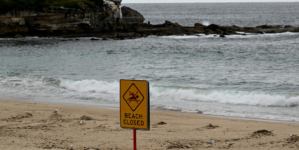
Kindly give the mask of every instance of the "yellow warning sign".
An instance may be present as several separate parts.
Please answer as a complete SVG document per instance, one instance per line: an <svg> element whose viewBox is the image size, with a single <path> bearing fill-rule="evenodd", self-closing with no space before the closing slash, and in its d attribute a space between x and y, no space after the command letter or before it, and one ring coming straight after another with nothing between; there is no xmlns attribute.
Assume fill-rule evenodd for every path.
<svg viewBox="0 0 299 150"><path fill-rule="evenodd" d="M149 110L150 112L149 106L150 102L149 97L149 84L147 81L129 80L120 80L120 123L122 128L127 128L138 129L149 130L150 128L150 115Z"/></svg>

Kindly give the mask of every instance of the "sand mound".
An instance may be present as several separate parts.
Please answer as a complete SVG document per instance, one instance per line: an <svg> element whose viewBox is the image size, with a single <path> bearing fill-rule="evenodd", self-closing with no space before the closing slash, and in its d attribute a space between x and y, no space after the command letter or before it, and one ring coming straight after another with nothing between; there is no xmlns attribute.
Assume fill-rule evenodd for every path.
<svg viewBox="0 0 299 150"><path fill-rule="evenodd" d="M181 140L171 141L166 141L163 143L160 144L168 146L165 148L167 149L197 149L195 150L199 149L203 149L208 148L212 145L208 144L207 146L206 141L199 140L183 139L179 139Z"/></svg>
<svg viewBox="0 0 299 150"><path fill-rule="evenodd" d="M158 122L157 125L164 125L168 123L162 121L160 122Z"/></svg>
<svg viewBox="0 0 299 150"><path fill-rule="evenodd" d="M188 149L191 148L187 145L183 144L179 142L173 142L169 144L171 145L166 148L169 149L186 149L184 148Z"/></svg>
<svg viewBox="0 0 299 150"><path fill-rule="evenodd" d="M257 138L264 136L273 136L274 135L272 131L264 130L259 130L254 132L250 135L252 136L250 137Z"/></svg>
<svg viewBox="0 0 299 150"><path fill-rule="evenodd" d="M17 129L33 129L37 130L38 129L42 130L46 130L50 128L52 126L42 125L39 125L35 126L26 126L19 128L21 127L17 127Z"/></svg>
<svg viewBox="0 0 299 150"><path fill-rule="evenodd" d="M104 125L100 125L94 128L96 132L97 131L109 131L109 128Z"/></svg>
<svg viewBox="0 0 299 150"><path fill-rule="evenodd" d="M2 120L10 121L14 121L26 118L29 118L33 116L33 115L29 113L25 113L25 114L15 116L10 118L4 119Z"/></svg>
<svg viewBox="0 0 299 150"><path fill-rule="evenodd" d="M210 124L202 128L211 129L220 128L218 127L220 126Z"/></svg>
<svg viewBox="0 0 299 150"><path fill-rule="evenodd" d="M289 142L299 142L299 136L295 135L292 135L291 137L286 140Z"/></svg>
<svg viewBox="0 0 299 150"><path fill-rule="evenodd" d="M52 114L50 117L50 119L61 118L63 116L59 114Z"/></svg>
<svg viewBox="0 0 299 150"><path fill-rule="evenodd" d="M72 122L72 119L66 119L62 118L62 115L58 114L53 114L49 117L49 121L52 123L59 122L63 123L67 123Z"/></svg>
<svg viewBox="0 0 299 150"><path fill-rule="evenodd" d="M80 120L94 120L92 119L94 118L84 115L80 117Z"/></svg>

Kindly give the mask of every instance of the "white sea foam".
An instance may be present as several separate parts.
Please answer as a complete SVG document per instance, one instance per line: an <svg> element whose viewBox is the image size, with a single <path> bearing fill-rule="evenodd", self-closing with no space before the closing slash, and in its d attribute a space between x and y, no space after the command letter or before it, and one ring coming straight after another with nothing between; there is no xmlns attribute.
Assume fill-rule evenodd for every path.
<svg viewBox="0 0 299 150"><path fill-rule="evenodd" d="M240 34L245 34L245 32L238 31L235 33Z"/></svg>
<svg viewBox="0 0 299 150"><path fill-rule="evenodd" d="M286 95L274 94L259 92L232 91L230 90L210 90L192 89L160 87L151 86L151 91L152 101L159 103L160 98L179 101L188 101L209 102L213 102L229 104L245 105L264 106L291 107L299 105L299 96L291 97ZM112 83L102 81L92 80L71 81L67 80L63 80L60 85L60 86L70 90L84 93L89 92L87 93L92 93L97 92L102 93L119 94L119 82L110 82Z"/></svg>
<svg viewBox="0 0 299 150"><path fill-rule="evenodd" d="M279 107L293 107L299 105L299 96L292 96L280 94L275 94L260 92L232 91L234 90L222 90L193 88L185 88L163 87L151 86L151 100L157 104L163 104L158 102L162 99L171 101L175 100L176 101L213 102L227 104L245 105ZM119 89L119 81L111 82L101 81L90 79L92 80L81 80L77 81L61 79L60 80L56 79L41 77L28 77L20 76L10 77L6 77L0 76L0 85L4 88L16 88L19 90L21 89L33 92L43 90L50 90L58 93L62 91L64 94L71 93L73 96L77 94L81 96L87 96L93 93L97 96L102 96L106 94L111 95L115 95L118 99Z"/></svg>
<svg viewBox="0 0 299 150"><path fill-rule="evenodd" d="M210 24L210 22L208 21L203 21L203 23L202 24L206 26L209 26Z"/></svg>
<svg viewBox="0 0 299 150"><path fill-rule="evenodd" d="M119 83L117 82L109 82L93 80L82 80L78 81L66 80L62 80L60 84L60 87L64 88L68 91L63 94L66 97L70 97L82 99L87 99L97 101L103 101L99 103L105 102L107 104L111 103L110 104L119 102Z"/></svg>
<svg viewBox="0 0 299 150"><path fill-rule="evenodd" d="M205 38L218 38L219 36L220 35L209 34L211 35L198 34L196 35L190 35L176 36L177 35L171 36L161 36L161 38L172 39L190 39Z"/></svg>
<svg viewBox="0 0 299 150"><path fill-rule="evenodd" d="M270 119L292 121L299 121L298 116L289 115L285 116L285 110L279 112L280 108L284 109L289 108L287 114L294 114L291 108L298 108L299 102L299 96L293 96L281 94L275 94L260 92L251 92L227 90L193 88L173 87L164 87L151 85L150 90L152 108L162 108L185 112L197 112L197 110L201 110L205 114L229 116L236 117L251 118ZM6 90L11 91L24 97L24 93L32 98L37 96L46 97L52 96L64 99L74 98L78 100L91 100L96 103L103 104L112 104L116 107L119 101L119 81L111 82L101 81L90 79L74 81L75 80L56 79L41 77L26 77L22 76L6 77L0 76L0 85L2 94ZM273 109L277 109L277 111L273 111Z"/></svg>
<svg viewBox="0 0 299 150"><path fill-rule="evenodd" d="M175 39L189 39L198 38L198 36L192 35L185 35L181 36L161 36L162 38Z"/></svg>
<svg viewBox="0 0 299 150"><path fill-rule="evenodd" d="M230 104L244 105L265 106L289 107L296 106L299 104L299 96L293 97L287 97L286 95L270 94L266 93L250 92L239 91L219 90L203 91L195 89L167 89L161 90L160 88L154 87L153 87L151 91L152 91L152 95L157 98L160 97L169 97L170 99L174 99L184 101L193 101L210 102L214 102Z"/></svg>
<svg viewBox="0 0 299 150"><path fill-rule="evenodd" d="M236 32L239 34L247 34L245 35L226 35L226 38L233 39L242 39L259 38L263 38L280 37L284 37L296 35L299 35L299 33L290 32L278 33L272 34L268 33L262 34L255 34L240 32ZM219 38L219 35L215 34L203 35L205 34L198 34L196 35L190 35L176 36L178 35L170 36L162 36L159 38L174 39L205 39L210 38L208 39L215 38ZM158 37L156 36L150 36L153 37Z"/></svg>
<svg viewBox="0 0 299 150"><path fill-rule="evenodd" d="M41 37L36 36L27 36L24 38L29 39L37 39ZM50 38L51 38L51 37L50 36Z"/></svg>
<svg viewBox="0 0 299 150"><path fill-rule="evenodd" d="M117 82L115 82L109 83L104 81L90 80L73 81L71 80L62 80L62 83L61 81L60 86L65 88L71 90L79 92L95 92L106 93L110 93L117 94L119 90L119 86Z"/></svg>
<svg viewBox="0 0 299 150"><path fill-rule="evenodd" d="M284 37L296 35L299 35L299 33L289 32L285 32L283 33L278 33L272 34L268 33L262 34L256 34L244 33L247 35L229 35L225 36L228 38L232 38L232 39L236 38L240 39L241 38L264 38L279 37Z"/></svg>

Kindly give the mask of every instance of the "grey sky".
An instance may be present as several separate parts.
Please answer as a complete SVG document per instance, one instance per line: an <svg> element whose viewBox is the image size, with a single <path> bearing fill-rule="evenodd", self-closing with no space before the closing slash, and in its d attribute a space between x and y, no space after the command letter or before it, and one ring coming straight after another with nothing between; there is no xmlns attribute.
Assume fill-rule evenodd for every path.
<svg viewBox="0 0 299 150"><path fill-rule="evenodd" d="M299 2L299 0L122 0L122 3L207 3L220 2L224 3L229 2Z"/></svg>

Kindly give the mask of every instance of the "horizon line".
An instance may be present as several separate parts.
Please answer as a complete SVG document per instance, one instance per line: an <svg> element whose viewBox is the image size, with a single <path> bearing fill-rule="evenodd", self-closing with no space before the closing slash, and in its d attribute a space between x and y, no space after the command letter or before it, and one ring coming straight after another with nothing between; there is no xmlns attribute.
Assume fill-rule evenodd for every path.
<svg viewBox="0 0 299 150"><path fill-rule="evenodd" d="M154 4L152 3L166 4L181 3L181 4L186 3L298 3L299 1L295 1L279 2L269 2L266 1L262 2L122 2L123 5L123 3L132 4Z"/></svg>

